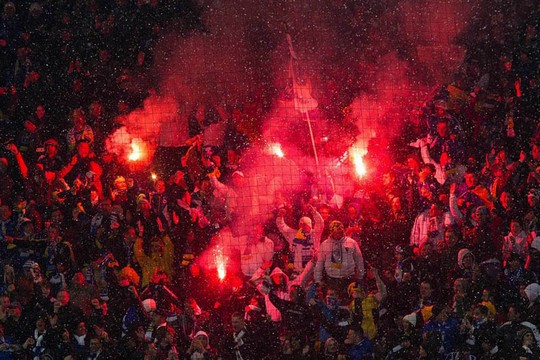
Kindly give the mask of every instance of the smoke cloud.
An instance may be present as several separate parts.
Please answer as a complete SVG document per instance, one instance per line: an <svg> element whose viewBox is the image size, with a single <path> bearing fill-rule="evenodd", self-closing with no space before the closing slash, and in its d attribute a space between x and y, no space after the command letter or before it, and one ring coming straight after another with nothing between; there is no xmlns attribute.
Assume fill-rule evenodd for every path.
<svg viewBox="0 0 540 360"><path fill-rule="evenodd" d="M334 189L344 195L353 190L345 153L354 145L365 154L371 144L375 144L375 151L385 152L392 137L398 136L411 104L424 100L432 87L448 80L464 57L464 48L455 44L455 38L470 25L471 14L480 1L446 0L381 0L355 1L339 0L283 1L217 0L201 2L205 30L181 38L172 29L157 48L155 72L160 80L159 94L148 99L142 108L127 116L124 130L110 139L113 147L121 136L124 146L135 137L147 142L150 151L155 149L162 122L175 120L183 130L187 128L187 114L199 103L224 104L230 108L254 103L259 105L249 113L254 128L261 132L259 140L243 157L249 159L242 164L247 179L249 198L256 199L244 211L243 221L259 221L258 215L271 209L276 192L288 193L295 190L301 182L299 169L310 169L314 174L332 174ZM313 127L313 138L309 131L306 117L295 109L289 71L290 51L286 36L291 35L296 60L293 68L300 84L311 84L311 95L318 103L318 108L309 112ZM280 158L268 152L268 143L281 143L285 158ZM313 142L319 154L319 167L314 159Z"/></svg>

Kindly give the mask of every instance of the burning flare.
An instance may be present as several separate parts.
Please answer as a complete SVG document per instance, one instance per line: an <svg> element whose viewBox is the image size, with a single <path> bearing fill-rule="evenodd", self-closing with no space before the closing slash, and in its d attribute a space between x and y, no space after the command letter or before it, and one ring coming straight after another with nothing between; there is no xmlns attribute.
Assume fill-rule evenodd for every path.
<svg viewBox="0 0 540 360"><path fill-rule="evenodd" d="M364 163L363 162L363 157L366 153L366 151L354 146L350 149L350 154L352 163L354 166L356 175L360 178L364 177L366 175L367 171Z"/></svg>
<svg viewBox="0 0 540 360"><path fill-rule="evenodd" d="M142 159L143 155L143 146L142 142L138 139L132 139L131 144L131 152L128 156L128 160L131 161L137 161Z"/></svg>
<svg viewBox="0 0 540 360"><path fill-rule="evenodd" d="M283 158L284 156L281 146L279 143L273 143L271 144L270 145L270 152L274 155L280 158Z"/></svg>
<svg viewBox="0 0 540 360"><path fill-rule="evenodd" d="M221 247L220 246L216 246L214 250L214 259L217 271L218 277L220 281L223 281L226 275L226 262L227 258L223 255L223 251Z"/></svg>

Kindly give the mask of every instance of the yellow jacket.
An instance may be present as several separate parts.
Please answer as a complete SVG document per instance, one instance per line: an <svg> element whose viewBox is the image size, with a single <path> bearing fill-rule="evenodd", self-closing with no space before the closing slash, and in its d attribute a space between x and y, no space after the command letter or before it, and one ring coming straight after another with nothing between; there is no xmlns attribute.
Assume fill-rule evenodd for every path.
<svg viewBox="0 0 540 360"><path fill-rule="evenodd" d="M169 237L166 235L162 237L165 247L163 255L155 254L148 255L143 251L142 244L142 238L137 238L135 242L134 249L135 256L142 269L142 287L147 285L154 274L158 271L163 271L171 278L173 271L173 264L174 250L173 245Z"/></svg>

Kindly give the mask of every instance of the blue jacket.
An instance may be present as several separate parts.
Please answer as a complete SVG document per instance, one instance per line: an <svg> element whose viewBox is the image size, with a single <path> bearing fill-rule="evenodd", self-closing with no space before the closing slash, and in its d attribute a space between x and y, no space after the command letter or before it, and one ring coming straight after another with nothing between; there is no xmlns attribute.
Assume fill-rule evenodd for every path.
<svg viewBox="0 0 540 360"><path fill-rule="evenodd" d="M459 328L459 321L454 318L448 318L445 322L439 323L432 320L428 321L424 326L423 330L423 334L430 332L440 332L442 339L442 345L443 345L445 354L453 352L457 350L457 345L460 339Z"/></svg>
<svg viewBox="0 0 540 360"><path fill-rule="evenodd" d="M370 358L374 355L373 354L374 351L372 342L367 338L364 338L360 343L352 346L349 350L349 356L351 360L359 360L364 359L364 357Z"/></svg>

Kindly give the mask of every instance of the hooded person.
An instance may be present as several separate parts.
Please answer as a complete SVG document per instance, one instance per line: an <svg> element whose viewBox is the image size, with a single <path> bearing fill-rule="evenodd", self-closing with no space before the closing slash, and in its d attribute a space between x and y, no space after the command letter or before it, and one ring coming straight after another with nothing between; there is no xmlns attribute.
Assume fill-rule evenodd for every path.
<svg viewBox="0 0 540 360"><path fill-rule="evenodd" d="M200 360L213 358L213 351L209 343L209 335L203 330L199 331L193 336L191 344L187 352L187 359L194 360Z"/></svg>
<svg viewBox="0 0 540 360"><path fill-rule="evenodd" d="M318 250L321 240L321 236L324 229L324 220L317 210L313 207L309 206L310 213L314 220L313 223L310 217L304 216L299 219L298 229L296 230L288 226L284 221L285 209L281 209L276 219L276 224L279 230L289 243L294 270L298 273L302 271Z"/></svg>
<svg viewBox="0 0 540 360"><path fill-rule="evenodd" d="M475 264L475 257L473 253L469 249L463 248L458 252L457 259L457 264L454 268L448 275L449 284L453 287L454 280L459 278L470 279L472 278Z"/></svg>
<svg viewBox="0 0 540 360"><path fill-rule="evenodd" d="M417 356L415 351L419 345L422 339L420 331L424 324L422 315L417 312L413 312L402 317L402 328L396 338L395 346L392 347L389 352L387 358L394 359L416 359Z"/></svg>
<svg viewBox="0 0 540 360"><path fill-rule="evenodd" d="M537 283L532 283L527 286L524 290L524 292L529 302L529 307L530 307L535 303L536 303L540 295L540 285Z"/></svg>
<svg viewBox="0 0 540 360"><path fill-rule="evenodd" d="M278 322L282 321L280 312L271 302L268 295L271 288L280 299L289 301L289 290L293 285L298 285L305 289L306 289L311 282L313 273L315 258L305 266L305 267L301 274L300 274L292 280L278 267L273 269L269 276L265 276L267 271L260 268L257 270L250 280L251 284L255 285L264 297L267 312L273 322Z"/></svg>
<svg viewBox="0 0 540 360"><path fill-rule="evenodd" d="M528 321L534 324L538 324L540 320L540 284L536 283L532 283L527 286L521 293L522 297L528 300L527 311L526 309L527 317Z"/></svg>

